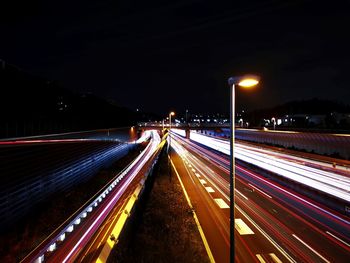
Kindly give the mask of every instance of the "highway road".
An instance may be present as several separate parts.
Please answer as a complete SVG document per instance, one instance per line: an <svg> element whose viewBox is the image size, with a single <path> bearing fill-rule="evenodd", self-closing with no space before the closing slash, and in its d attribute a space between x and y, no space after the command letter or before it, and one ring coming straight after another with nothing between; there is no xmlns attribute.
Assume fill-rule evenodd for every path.
<svg viewBox="0 0 350 263"><path fill-rule="evenodd" d="M350 188L350 172L347 170L331 169L326 164L305 158L292 156L269 149L255 146L251 146L241 143L235 143L235 157L240 160L250 163L261 168L279 175L287 179L303 184L330 195L350 203L350 196L348 191ZM191 139L223 153L229 156L229 141L202 135L193 131L191 134Z"/></svg>
<svg viewBox="0 0 350 263"><path fill-rule="evenodd" d="M86 207L88 212L74 221L64 223L48 238L43 242L26 257L22 262L31 262L39 257L42 250L50 244L48 251L44 253L44 258L45 262L89 262L96 261L103 246L110 237L111 230L114 226L124 210L127 201L139 183L146 170L151 164L160 143L158 132L152 131L152 138L150 142L143 152L134 160L122 177L118 176L111 184L107 185L105 190L101 189L102 193L99 199ZM57 235L62 229L66 229L64 233L64 239L58 242ZM80 208L76 214L80 213ZM74 226L68 228L65 226ZM59 238L63 235L59 234Z"/></svg>
<svg viewBox="0 0 350 263"><path fill-rule="evenodd" d="M267 172L263 167L239 161L236 166L236 216L235 220L236 254L236 262L347 262L350 257L350 222L347 216L340 214L313 200L307 195L303 195L271 179L271 171ZM180 136L174 135L172 142L174 152L171 156L193 203L210 248L217 262L228 262L229 256L229 203L229 157L225 154L185 139ZM346 171L342 171L334 177L334 171L330 171L329 164L323 164L322 161L304 160L297 156L281 156L277 153L266 152L267 149L254 149L244 146L242 151L249 150L249 154L256 153L258 159L264 153L265 163L289 165L297 168L298 176L310 176L306 173L317 174L316 180L322 179L321 182L343 193L348 179ZM344 180L337 184L338 175ZM347 198L346 194L336 198Z"/></svg>

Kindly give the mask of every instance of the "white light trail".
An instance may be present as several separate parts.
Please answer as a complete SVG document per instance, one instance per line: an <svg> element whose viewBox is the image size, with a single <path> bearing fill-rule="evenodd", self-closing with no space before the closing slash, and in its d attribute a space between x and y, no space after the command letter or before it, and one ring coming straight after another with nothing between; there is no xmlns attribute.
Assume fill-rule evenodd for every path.
<svg viewBox="0 0 350 263"><path fill-rule="evenodd" d="M110 201L105 207L99 215L85 232L79 240L64 259L63 262L67 262L70 259L87 236L93 229L96 224L98 224L99 220L104 216L106 216L114 204L124 192L133 180L144 165L146 163L156 150L160 142L160 138L157 132L153 131L148 135L152 135L152 141L140 155L144 157L143 158L136 168L128 177L122 187L118 190ZM136 165L139 158L131 164L132 167ZM148 148L150 148L148 152Z"/></svg>
<svg viewBox="0 0 350 263"><path fill-rule="evenodd" d="M235 145L235 156L236 158L277 174L299 183L303 184L341 199L350 202L350 176L346 176L328 171L325 171L311 167L306 166L296 162L293 156L288 156L288 158L275 152L266 150L262 151L260 147L247 146L237 143ZM195 141L199 143L228 155L230 154L230 146L228 141L207 136L195 132L191 132L191 140ZM305 159L306 163L309 159ZM175 129L174 132L178 133Z"/></svg>

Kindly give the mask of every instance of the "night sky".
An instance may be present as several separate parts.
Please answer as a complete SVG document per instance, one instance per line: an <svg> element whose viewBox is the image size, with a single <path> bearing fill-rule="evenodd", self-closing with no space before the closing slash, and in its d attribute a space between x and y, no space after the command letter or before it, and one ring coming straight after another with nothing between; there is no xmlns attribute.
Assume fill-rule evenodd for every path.
<svg viewBox="0 0 350 263"><path fill-rule="evenodd" d="M0 27L0 58L33 74L60 82L63 87L76 92L90 92L115 101L121 106L164 114L171 109L181 112L188 108L192 112L229 112L229 88L227 82L228 76L249 73L259 74L263 81L256 91L238 91L236 108L250 110L274 106L288 101L314 98L333 99L350 104L350 91L347 72L350 68L350 21L348 1L275 1L253 0L231 1L182 0L170 1L103 0L89 1L85 0L35 1L13 1L5 6L1 6Z"/></svg>

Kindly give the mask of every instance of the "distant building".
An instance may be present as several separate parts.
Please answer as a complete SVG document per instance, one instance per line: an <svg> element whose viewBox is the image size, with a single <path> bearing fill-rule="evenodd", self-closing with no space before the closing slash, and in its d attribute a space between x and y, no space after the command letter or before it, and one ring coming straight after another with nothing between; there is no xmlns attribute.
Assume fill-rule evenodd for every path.
<svg viewBox="0 0 350 263"><path fill-rule="evenodd" d="M326 126L327 116L328 115L306 114L295 114L291 115L285 115L275 118L270 118L272 119L265 118L262 120L263 126L267 127L272 126L275 124L276 127L295 127L299 128L316 127L322 128Z"/></svg>
<svg viewBox="0 0 350 263"><path fill-rule="evenodd" d="M196 123L200 124L201 123L223 124L230 122L229 121L228 117L222 114L216 113L218 114L191 114L189 118L188 117L188 122ZM184 120L184 118L181 119Z"/></svg>

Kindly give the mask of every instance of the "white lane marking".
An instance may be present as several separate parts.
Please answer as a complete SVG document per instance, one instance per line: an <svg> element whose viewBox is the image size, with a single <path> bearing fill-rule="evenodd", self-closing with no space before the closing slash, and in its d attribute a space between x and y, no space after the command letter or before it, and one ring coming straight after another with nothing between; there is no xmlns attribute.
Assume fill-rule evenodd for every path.
<svg viewBox="0 0 350 263"><path fill-rule="evenodd" d="M327 231L325 232L333 237L347 246L350 247L350 244L346 242L340 238L331 233Z"/></svg>
<svg viewBox="0 0 350 263"><path fill-rule="evenodd" d="M269 253L270 256L275 263L284 263L273 253Z"/></svg>
<svg viewBox="0 0 350 263"><path fill-rule="evenodd" d="M215 172L207 166L206 167L206 171L207 169L210 173L215 174Z"/></svg>
<svg viewBox="0 0 350 263"><path fill-rule="evenodd" d="M261 263L266 263L266 262L260 254L256 254L256 256Z"/></svg>
<svg viewBox="0 0 350 263"><path fill-rule="evenodd" d="M269 198L272 199L272 197L263 191L253 185L249 183L247 184L249 185L255 189Z"/></svg>
<svg viewBox="0 0 350 263"><path fill-rule="evenodd" d="M196 176L199 177L200 177L200 174L199 173L195 173Z"/></svg>
<svg viewBox="0 0 350 263"><path fill-rule="evenodd" d="M242 219L238 218L236 219L235 220L235 228L239 233L241 235L249 235L254 234L254 233L249 227Z"/></svg>
<svg viewBox="0 0 350 263"><path fill-rule="evenodd" d="M223 199L219 198L216 198L214 199L216 203L217 203L219 207L223 209L228 208L229 208L229 204L228 206L227 204Z"/></svg>
<svg viewBox="0 0 350 263"><path fill-rule="evenodd" d="M207 183L204 179L200 179L201 184L206 184Z"/></svg>
<svg viewBox="0 0 350 263"><path fill-rule="evenodd" d="M265 238L281 252L289 262L297 263L281 246L264 231L253 219L249 217L249 215L242 210L237 204L235 204L235 208L241 212L247 219L247 220L255 226Z"/></svg>
<svg viewBox="0 0 350 263"><path fill-rule="evenodd" d="M196 160L198 160L198 158L193 155L190 156Z"/></svg>
<svg viewBox="0 0 350 263"><path fill-rule="evenodd" d="M225 194L221 189L221 187L219 187L218 188L217 183L224 188L228 187L227 188L227 190L229 185L228 183L226 187L225 184L216 178L217 177L215 173L213 176L216 182L214 182L211 178L210 180L210 176L205 173L207 171L206 167L207 168L204 164L196 164L198 165L193 164L194 168L198 169L196 170L202 172L202 176L215 188L215 191L217 191L222 194L223 198L224 196L227 201L229 201L230 200L228 195ZM205 167L205 172L201 171L202 170L198 167Z"/></svg>
<svg viewBox="0 0 350 263"><path fill-rule="evenodd" d="M168 157L170 160L172 167L173 167L181 186L189 206L192 210L192 214L198 229L204 245L208 255L209 259L211 263L215 263L215 261L208 243L202 228L199 221L196 213L193 208L192 204L185 188L178 172L173 162L169 156Z"/></svg>
<svg viewBox="0 0 350 263"><path fill-rule="evenodd" d="M196 170L192 168L192 172L194 172L195 174Z"/></svg>
<svg viewBox="0 0 350 263"><path fill-rule="evenodd" d="M241 196L247 200L249 199L239 191L236 189L234 190L241 195Z"/></svg>
<svg viewBox="0 0 350 263"><path fill-rule="evenodd" d="M308 248L323 260L326 262L330 262L329 263L331 262L325 258L315 250L307 244L297 236L294 234L291 235L295 238L305 246Z"/></svg>
<svg viewBox="0 0 350 263"><path fill-rule="evenodd" d="M205 187L206 190L210 193L215 192L213 188L211 187Z"/></svg>
<svg viewBox="0 0 350 263"><path fill-rule="evenodd" d="M192 168L192 165L191 164L187 165L191 168Z"/></svg>

